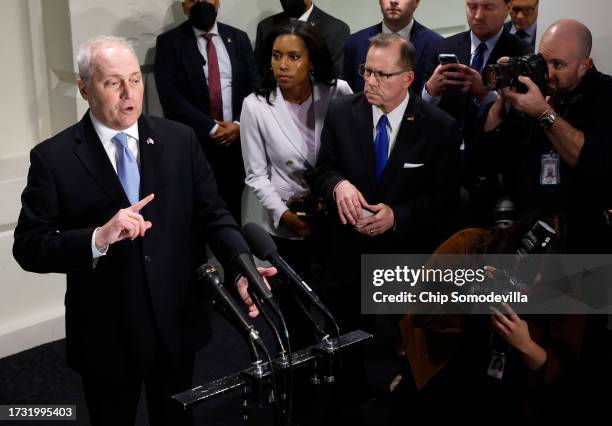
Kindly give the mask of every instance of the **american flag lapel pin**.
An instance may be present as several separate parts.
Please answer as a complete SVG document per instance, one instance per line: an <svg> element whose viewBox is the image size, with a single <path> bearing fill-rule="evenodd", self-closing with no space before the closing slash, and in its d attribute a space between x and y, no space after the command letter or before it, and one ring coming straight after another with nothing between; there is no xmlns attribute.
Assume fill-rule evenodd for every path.
<svg viewBox="0 0 612 426"><path fill-rule="evenodd" d="M406 121L413 122L415 121L415 117L412 115L406 115L405 117Z"/></svg>
<svg viewBox="0 0 612 426"><path fill-rule="evenodd" d="M154 145L154 140L150 138L147 138L146 140L146 144Z"/></svg>

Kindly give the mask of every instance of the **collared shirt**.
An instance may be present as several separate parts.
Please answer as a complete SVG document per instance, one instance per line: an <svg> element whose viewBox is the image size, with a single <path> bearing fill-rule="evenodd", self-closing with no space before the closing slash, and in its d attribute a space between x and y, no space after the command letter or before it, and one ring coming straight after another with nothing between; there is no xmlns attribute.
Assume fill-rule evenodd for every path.
<svg viewBox="0 0 612 426"><path fill-rule="evenodd" d="M119 131L109 128L96 119L90 110L89 113L93 126L116 173L117 173L117 166L119 151L112 139ZM140 167L139 148L139 139L138 124L137 122L121 132L128 135L127 141L128 147ZM95 235L99 228L96 228L92 234L91 242L91 246L93 262L93 268L97 263L97 258L106 255L109 246L100 251L95 247Z"/></svg>
<svg viewBox="0 0 612 426"><path fill-rule="evenodd" d="M537 27L537 21L525 30L523 31L529 36L521 39L528 44L530 44L534 43L536 35ZM518 30L517 29L517 28L513 24L510 29L510 33L515 35Z"/></svg>
<svg viewBox="0 0 612 426"><path fill-rule="evenodd" d="M478 46L483 42L487 45L487 49L483 55L483 64L487 64L488 60L498 41L503 31L503 25L497 34L485 41L479 39L474 33L470 31L471 47L470 63L471 63L476 53Z"/></svg>
<svg viewBox="0 0 612 426"><path fill-rule="evenodd" d="M223 107L223 120L231 122L233 119L232 96L232 67L228 52L222 39L218 31L217 23L215 22L209 33L212 34L212 41L216 50L218 60L221 84L221 91ZM206 62L203 68L207 82L208 84L208 65L207 42L203 35L208 32L193 28L199 50ZM213 135L217 127L216 125L211 132Z"/></svg>
<svg viewBox="0 0 612 426"><path fill-rule="evenodd" d="M400 30L396 32L394 32L385 25L384 21L383 20L382 27L382 32L385 34L391 34L393 33L402 36L408 40L410 40L410 36L414 23L414 19L412 19L408 25Z"/></svg>
<svg viewBox="0 0 612 426"><path fill-rule="evenodd" d="M483 63L487 64L489 58L503 31L503 26L498 33L484 42L487 46L487 50L483 53ZM482 41L470 30L471 49L470 50L470 63L471 63L479 45ZM422 91L422 99L427 102L438 106L442 96L431 96L427 91L424 84ZM497 92L492 91L487 94L484 99L479 102L476 98L476 104L480 106L488 105L496 100L497 96Z"/></svg>
<svg viewBox="0 0 612 426"><path fill-rule="evenodd" d="M119 152L116 145L112 140L113 137L119 133L124 133L128 135L128 148L136 160L140 168L139 147L138 143L139 141L138 124L137 122L125 130L119 131L109 128L96 119L90 111L89 113L93 126L116 173L117 173L117 163Z"/></svg>
<svg viewBox="0 0 612 426"><path fill-rule="evenodd" d="M314 6L314 2L312 2L311 7L302 14L298 19L300 21L307 22L313 10Z"/></svg>
<svg viewBox="0 0 612 426"><path fill-rule="evenodd" d="M405 97L400 104L386 115L388 120L387 129L389 136L389 151L389 156L395 143L404 115L405 110L409 101L409 93L407 92ZM377 126L379 120L385 113L377 106L372 106L373 132L373 140L376 138Z"/></svg>

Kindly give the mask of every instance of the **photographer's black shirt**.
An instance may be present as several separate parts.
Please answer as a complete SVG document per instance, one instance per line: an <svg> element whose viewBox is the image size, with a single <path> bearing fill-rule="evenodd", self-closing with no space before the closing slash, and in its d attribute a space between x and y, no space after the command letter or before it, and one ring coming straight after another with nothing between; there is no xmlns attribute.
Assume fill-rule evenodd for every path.
<svg viewBox="0 0 612 426"><path fill-rule="evenodd" d="M612 207L612 104L612 77L599 72L593 67L574 90L562 99L555 100L554 108L557 113L585 135L585 141L576 167L572 168L560 160L560 185L542 185L540 181L542 156L555 151L543 128L533 119L512 110L498 128L484 135L478 146L481 151L482 171L499 183L497 195L509 195L514 199L519 214L543 208L556 208L566 214L568 226L568 252L609 252L612 248L612 240L609 230L604 223L604 211Z"/></svg>

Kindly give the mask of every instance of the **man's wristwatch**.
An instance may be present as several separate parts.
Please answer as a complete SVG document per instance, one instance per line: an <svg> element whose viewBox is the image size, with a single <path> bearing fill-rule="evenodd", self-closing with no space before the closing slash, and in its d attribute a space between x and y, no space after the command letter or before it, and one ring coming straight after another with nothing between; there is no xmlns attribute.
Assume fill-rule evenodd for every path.
<svg viewBox="0 0 612 426"><path fill-rule="evenodd" d="M558 118L559 117L558 115L555 111L551 110L551 111L547 113L543 116L538 119L538 123L546 130L550 130L554 123Z"/></svg>

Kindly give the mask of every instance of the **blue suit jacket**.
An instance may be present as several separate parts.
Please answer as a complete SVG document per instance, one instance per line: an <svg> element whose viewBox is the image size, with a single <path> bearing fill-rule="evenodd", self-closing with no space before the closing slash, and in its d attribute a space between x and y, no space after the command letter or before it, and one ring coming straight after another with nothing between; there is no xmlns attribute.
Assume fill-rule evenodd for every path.
<svg viewBox="0 0 612 426"><path fill-rule="evenodd" d="M359 76L357 68L361 64L365 62L366 57L369 46L369 38L382 32L382 23L364 29L349 36L346 41L345 47L343 76L355 93L363 91L364 83L363 78ZM415 20L410 36L410 40L414 46L417 52L417 64L415 70L415 80L412 86L413 92L420 95L423 84L425 62L428 57L428 50L431 44L443 38L443 37L422 25Z"/></svg>

